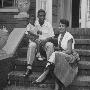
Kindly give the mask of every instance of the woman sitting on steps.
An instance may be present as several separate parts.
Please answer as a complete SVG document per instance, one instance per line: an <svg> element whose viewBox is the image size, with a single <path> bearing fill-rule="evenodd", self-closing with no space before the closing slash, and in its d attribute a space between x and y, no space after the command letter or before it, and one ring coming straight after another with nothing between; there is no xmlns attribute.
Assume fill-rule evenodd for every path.
<svg viewBox="0 0 90 90"><path fill-rule="evenodd" d="M66 29L69 25L69 22L67 20L63 19L61 19L59 25L59 29L58 44L59 49L60 50L53 52L48 61L46 65L46 67L43 74L37 79L32 83L34 83L39 84L37 83L42 83L43 79L45 82L44 78L45 79L48 73L48 72L52 72L51 73L55 80L56 84L56 89L54 90L62 90L62 88L66 87L71 84L77 74L78 70L78 68L77 64L80 59L79 60L79 56L78 54L74 49L74 47L75 41L73 37Z"/></svg>

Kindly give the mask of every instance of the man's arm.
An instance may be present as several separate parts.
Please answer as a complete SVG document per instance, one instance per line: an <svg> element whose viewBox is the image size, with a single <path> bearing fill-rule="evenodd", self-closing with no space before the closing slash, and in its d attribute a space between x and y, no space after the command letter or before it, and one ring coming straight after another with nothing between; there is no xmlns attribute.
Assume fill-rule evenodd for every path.
<svg viewBox="0 0 90 90"><path fill-rule="evenodd" d="M50 37L44 40L40 40L41 44L44 45L48 42L52 42L53 44L54 37Z"/></svg>

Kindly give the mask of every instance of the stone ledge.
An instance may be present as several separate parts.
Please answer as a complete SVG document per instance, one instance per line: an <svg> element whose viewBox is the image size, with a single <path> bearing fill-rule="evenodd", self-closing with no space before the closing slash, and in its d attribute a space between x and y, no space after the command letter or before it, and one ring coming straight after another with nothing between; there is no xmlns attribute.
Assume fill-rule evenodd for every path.
<svg viewBox="0 0 90 90"><path fill-rule="evenodd" d="M75 49L79 54L80 55L86 56L90 56L90 50L85 50L79 49Z"/></svg>
<svg viewBox="0 0 90 90"><path fill-rule="evenodd" d="M90 61L79 61L79 66L78 64L79 68L80 69L90 69Z"/></svg>
<svg viewBox="0 0 90 90"><path fill-rule="evenodd" d="M90 39L75 39L75 44L82 44L80 45L85 44L87 44L85 45L90 44Z"/></svg>
<svg viewBox="0 0 90 90"><path fill-rule="evenodd" d="M25 71L12 71L12 72L8 74L9 80L9 84L12 85L21 86L25 86L29 87L27 86L32 87L33 86L46 88L47 87L52 87L53 86L54 88L54 80L52 79L50 80L48 79L43 83L39 85L32 84L32 81L36 80L41 74L40 72L33 72L33 74L27 78L26 78L23 76L24 72Z"/></svg>
<svg viewBox="0 0 90 90"><path fill-rule="evenodd" d="M82 36L86 35L90 35L90 28L67 28L67 32L68 30L71 34L76 35L84 35ZM56 34L58 34L59 29L58 28L54 28L55 35Z"/></svg>
<svg viewBox="0 0 90 90"><path fill-rule="evenodd" d="M72 85L77 86L90 86L90 76L77 76L77 77L72 84Z"/></svg>

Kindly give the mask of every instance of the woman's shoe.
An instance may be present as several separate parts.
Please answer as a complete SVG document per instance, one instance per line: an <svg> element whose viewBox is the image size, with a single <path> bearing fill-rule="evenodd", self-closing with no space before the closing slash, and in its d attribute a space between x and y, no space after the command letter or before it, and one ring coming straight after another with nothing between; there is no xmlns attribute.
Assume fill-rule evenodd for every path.
<svg viewBox="0 0 90 90"><path fill-rule="evenodd" d="M49 70L47 70L42 73L44 74L42 74L37 78L39 79L37 79L31 83L36 84L40 84L47 79L46 78L46 77L49 72Z"/></svg>
<svg viewBox="0 0 90 90"><path fill-rule="evenodd" d="M53 71L55 66L55 64L50 62L48 62L44 70L50 69L48 70Z"/></svg>

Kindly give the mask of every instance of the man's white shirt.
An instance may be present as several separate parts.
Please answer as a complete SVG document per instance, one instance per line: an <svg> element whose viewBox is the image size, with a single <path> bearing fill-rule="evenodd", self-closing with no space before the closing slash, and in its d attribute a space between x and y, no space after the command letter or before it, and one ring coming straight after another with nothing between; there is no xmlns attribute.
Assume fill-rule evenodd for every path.
<svg viewBox="0 0 90 90"><path fill-rule="evenodd" d="M36 20L35 25L38 30L42 32L42 35L39 35L39 39L44 40L50 37L53 37L54 36L54 32L52 27L50 23L49 22L45 20L43 25L41 27L40 25L38 21L39 20Z"/></svg>

